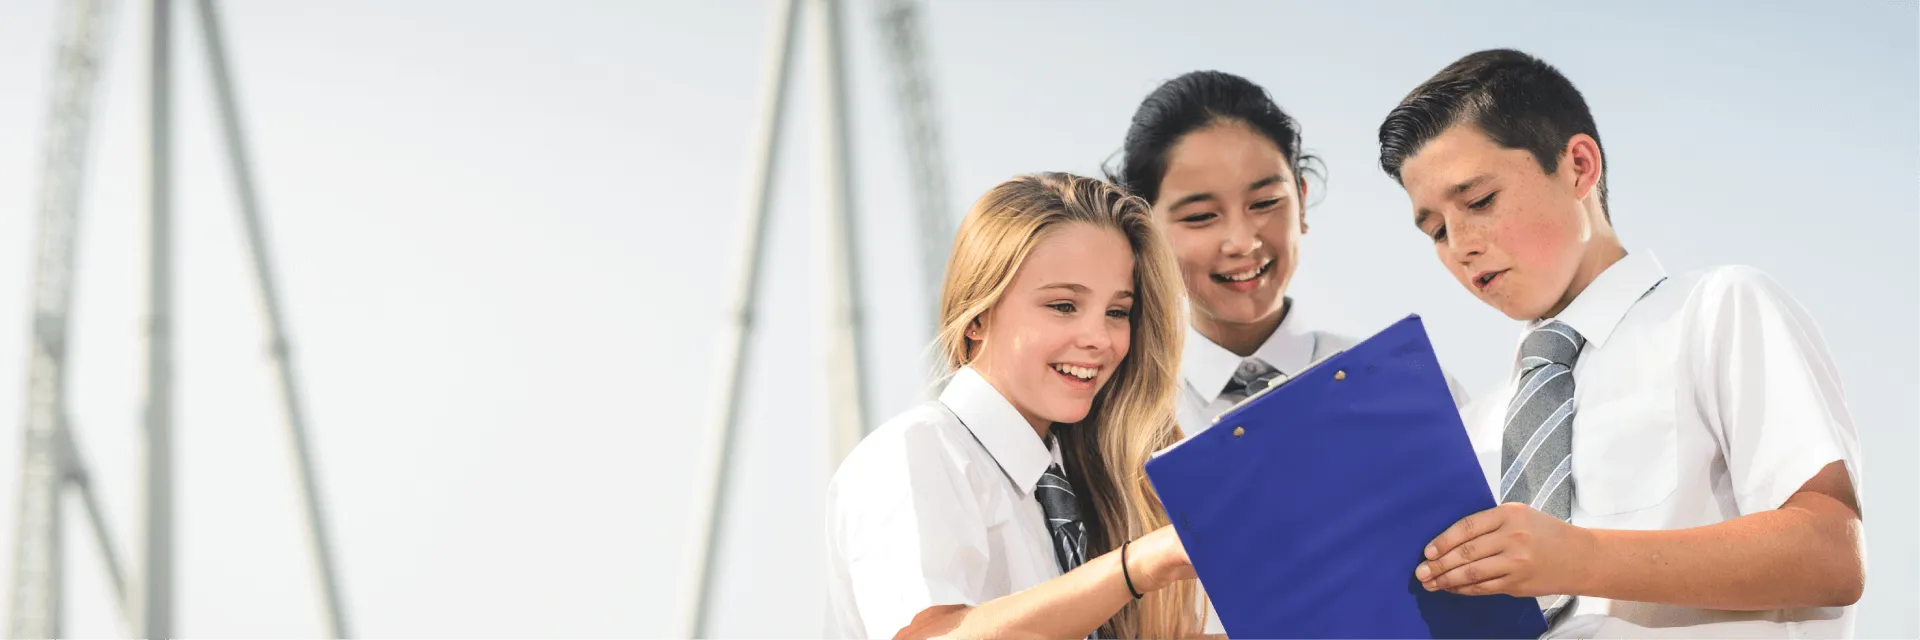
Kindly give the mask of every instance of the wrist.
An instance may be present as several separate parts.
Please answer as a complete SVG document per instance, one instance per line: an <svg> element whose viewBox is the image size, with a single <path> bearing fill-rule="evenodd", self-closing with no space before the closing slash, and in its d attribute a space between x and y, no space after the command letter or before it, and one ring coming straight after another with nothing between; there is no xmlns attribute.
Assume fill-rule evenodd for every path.
<svg viewBox="0 0 1920 640"><path fill-rule="evenodd" d="M1604 556L1609 545L1608 532L1576 526L1572 526L1570 561L1565 573L1568 578L1568 586L1563 592L1572 595L1591 595L1597 592L1603 579L1602 572L1608 561Z"/></svg>
<svg viewBox="0 0 1920 640"><path fill-rule="evenodd" d="M1124 575L1130 577L1133 589L1139 593L1144 594L1158 590L1161 586L1154 559L1160 555L1156 547L1145 537L1128 543L1127 551L1122 559Z"/></svg>

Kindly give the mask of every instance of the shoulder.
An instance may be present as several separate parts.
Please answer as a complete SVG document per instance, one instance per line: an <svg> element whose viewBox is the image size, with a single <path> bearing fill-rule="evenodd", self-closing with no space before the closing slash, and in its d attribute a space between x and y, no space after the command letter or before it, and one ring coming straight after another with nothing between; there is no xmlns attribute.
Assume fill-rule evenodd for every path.
<svg viewBox="0 0 1920 640"><path fill-rule="evenodd" d="M1315 338L1314 359L1317 360L1337 351L1349 349L1359 343L1359 339L1343 334L1322 330L1314 330L1313 334Z"/></svg>
<svg viewBox="0 0 1920 640"><path fill-rule="evenodd" d="M934 468L960 468L966 455L965 446L972 444L964 427L937 401L925 401L889 419L862 439L841 463L833 478L832 485L905 482L910 472L920 476Z"/></svg>
<svg viewBox="0 0 1920 640"><path fill-rule="evenodd" d="M1760 269L1744 265L1723 265L1691 271L1671 279L1677 294L1683 292L1690 306L1703 311L1756 302L1778 304L1794 302L1792 298L1776 280Z"/></svg>
<svg viewBox="0 0 1920 640"><path fill-rule="evenodd" d="M1683 314L1694 336L1718 334L1721 330L1755 323L1786 326L1810 326L1814 323L1803 307L1781 284L1764 271L1746 265L1726 265L1692 271L1674 278L1662 287L1672 286L1671 299Z"/></svg>

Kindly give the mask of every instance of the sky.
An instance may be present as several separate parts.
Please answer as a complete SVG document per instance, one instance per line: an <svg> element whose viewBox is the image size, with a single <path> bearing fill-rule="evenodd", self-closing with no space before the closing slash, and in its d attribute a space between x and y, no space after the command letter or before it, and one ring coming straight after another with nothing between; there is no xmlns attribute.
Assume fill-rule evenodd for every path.
<svg viewBox="0 0 1920 640"><path fill-rule="evenodd" d="M280 2L229 3L222 11L353 629L368 637L648 637L678 633L699 461L714 438L720 354L772 15L770 2ZM1920 307L1920 9L1911 3L1623 3L1581 7L1509 2L1084 3L930 2L925 30L952 191L949 224L988 186L1024 171L1095 172L1116 150L1137 102L1158 83L1196 68L1232 71L1264 85L1303 126L1305 147L1326 161L1292 294L1318 326L1358 337L1412 312L1423 315L1444 366L1478 392L1502 376L1518 327L1453 284L1411 223L1405 194L1376 168L1375 127L1404 93L1459 55L1490 47L1522 48L1560 67L1587 96L1607 148L1612 217L1630 251L1653 251L1672 273L1725 264L1752 264L1778 279L1816 318L1837 362L1861 438L1869 570L1860 637L1920 636L1920 497L1915 469ZM190 3L177 3L177 631L188 637L312 637L323 632L254 292ZM817 635L822 611L821 496L828 474L813 238L817 154L805 61L798 64L776 184L718 570L715 636L768 637ZM91 144L70 352L72 417L125 560L134 547L144 255L145 7L122 1L112 27ZM869 412L873 424L923 399L929 318L902 144L870 2L849 2L845 12ZM56 3L18 0L0 10L0 269L0 535L11 540L29 317L26 308ZM69 634L121 635L92 543L69 511Z"/></svg>

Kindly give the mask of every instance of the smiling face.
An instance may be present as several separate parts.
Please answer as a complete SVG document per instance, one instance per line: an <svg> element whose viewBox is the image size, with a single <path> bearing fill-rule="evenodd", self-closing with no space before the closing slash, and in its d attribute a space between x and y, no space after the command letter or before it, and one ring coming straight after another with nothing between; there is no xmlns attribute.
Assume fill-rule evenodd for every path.
<svg viewBox="0 0 1920 640"><path fill-rule="evenodd" d="M1301 236L1306 232L1300 185L1285 155L1270 139L1235 121L1225 121L1188 134L1169 150L1154 215L1173 248L1185 282L1196 327L1211 337L1222 332L1209 330L1218 325L1277 324L1284 307L1284 294L1298 261Z"/></svg>
<svg viewBox="0 0 1920 640"><path fill-rule="evenodd" d="M1405 162L1400 176L1415 210L1415 225L1433 240L1436 254L1457 282L1482 301L1518 321L1556 316L1607 266L1623 254L1592 193L1602 171L1597 145L1590 136L1576 135L1570 139L1554 174L1546 174L1534 156L1526 150L1502 147L1471 124L1457 124L1430 140Z"/></svg>
<svg viewBox="0 0 1920 640"><path fill-rule="evenodd" d="M1075 423L1087 416L1095 396L1127 355L1131 340L1131 315L1134 303L1134 254L1126 238L1118 231L1082 223L1066 223L1048 232L1034 246L1013 277L1000 301L967 330L968 339L978 342L971 364L1039 430L1053 423Z"/></svg>

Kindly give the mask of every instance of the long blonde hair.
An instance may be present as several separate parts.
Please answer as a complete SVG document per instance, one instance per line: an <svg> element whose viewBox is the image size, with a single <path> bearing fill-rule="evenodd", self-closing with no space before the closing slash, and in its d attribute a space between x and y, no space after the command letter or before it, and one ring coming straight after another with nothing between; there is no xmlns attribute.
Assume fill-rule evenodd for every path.
<svg viewBox="0 0 1920 640"><path fill-rule="evenodd" d="M1087 528L1087 558L1095 557L1167 524L1168 518L1145 475L1144 465L1152 453L1182 438L1175 416L1177 371L1183 335L1178 265L1152 223L1149 204L1107 182L1060 172L1019 176L993 187L974 204L960 226L948 263L941 300L939 332L936 341L948 373L968 363L974 346L965 334L970 324L998 304L1027 256L1046 235L1073 222L1121 232L1131 246L1135 262L1130 351L1094 399L1090 412L1079 423L1054 425L1070 482L1076 487ZM1127 605L1102 627L1102 638L1185 637L1201 632L1195 583L1184 580Z"/></svg>

